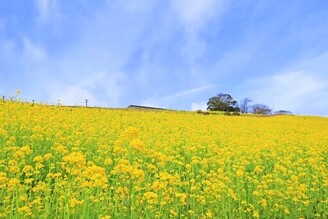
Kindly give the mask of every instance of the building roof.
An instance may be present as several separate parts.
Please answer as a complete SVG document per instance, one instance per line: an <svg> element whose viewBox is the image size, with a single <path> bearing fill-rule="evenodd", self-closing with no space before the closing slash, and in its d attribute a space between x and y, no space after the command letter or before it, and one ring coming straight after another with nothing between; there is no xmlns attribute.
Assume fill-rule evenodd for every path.
<svg viewBox="0 0 328 219"><path fill-rule="evenodd" d="M130 105L126 108L133 108L140 109L155 110L166 110L163 108L152 107L146 106L132 105Z"/></svg>

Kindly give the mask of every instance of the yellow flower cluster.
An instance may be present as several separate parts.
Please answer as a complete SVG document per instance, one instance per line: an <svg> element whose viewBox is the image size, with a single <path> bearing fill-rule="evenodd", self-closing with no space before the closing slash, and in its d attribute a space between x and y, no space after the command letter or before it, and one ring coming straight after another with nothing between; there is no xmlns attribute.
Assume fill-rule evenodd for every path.
<svg viewBox="0 0 328 219"><path fill-rule="evenodd" d="M217 114L203 115L191 112L123 110L112 109L33 105L25 103L2 101L0 108L0 218L207 218L328 218L328 119L319 117L291 116L257 117L250 116L228 117Z"/></svg>

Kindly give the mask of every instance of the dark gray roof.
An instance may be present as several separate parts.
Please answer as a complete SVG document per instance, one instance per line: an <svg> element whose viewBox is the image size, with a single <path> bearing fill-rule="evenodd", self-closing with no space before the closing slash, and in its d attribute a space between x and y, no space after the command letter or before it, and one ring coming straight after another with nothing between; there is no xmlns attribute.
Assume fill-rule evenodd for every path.
<svg viewBox="0 0 328 219"><path fill-rule="evenodd" d="M130 105L126 108L134 108L141 109L156 110L164 110L166 109L154 107L144 106L134 105Z"/></svg>

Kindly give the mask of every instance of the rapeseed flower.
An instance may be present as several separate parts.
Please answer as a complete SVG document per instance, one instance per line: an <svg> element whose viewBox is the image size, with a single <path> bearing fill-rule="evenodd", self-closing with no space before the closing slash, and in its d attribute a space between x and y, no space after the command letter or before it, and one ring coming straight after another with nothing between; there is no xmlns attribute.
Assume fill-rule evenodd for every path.
<svg viewBox="0 0 328 219"><path fill-rule="evenodd" d="M328 120L320 117L281 116L263 118L250 116L228 117L218 115L200 116L192 112L116 110L74 107L49 106L5 101L0 103L0 190L1 218L23 218L40 217L61 218L65 217L78 218L96 217L133 218L224 218L227 214L232 218L328 218L327 205L328 172L326 161L328 146Z"/></svg>

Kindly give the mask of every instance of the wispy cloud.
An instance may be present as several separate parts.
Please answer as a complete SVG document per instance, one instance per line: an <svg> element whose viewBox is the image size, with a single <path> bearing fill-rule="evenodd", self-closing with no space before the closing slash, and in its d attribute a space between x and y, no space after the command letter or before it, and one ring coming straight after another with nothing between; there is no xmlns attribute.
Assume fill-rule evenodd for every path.
<svg viewBox="0 0 328 219"><path fill-rule="evenodd" d="M199 93L212 89L218 86L216 85L205 85L203 86L186 90L170 95L165 97L153 98L145 100L140 103L143 105L155 106L162 107L167 107L171 105L176 101L178 101L189 96L198 94Z"/></svg>
<svg viewBox="0 0 328 219"><path fill-rule="evenodd" d="M22 39L23 43L23 47L22 56L27 60L32 60L38 62L39 62L45 59L46 57L46 53L44 49L41 46L37 45L31 41L31 39L25 37Z"/></svg>
<svg viewBox="0 0 328 219"><path fill-rule="evenodd" d="M321 113L327 110L327 100L325 96L328 78L326 72L328 60L327 26L328 10L325 3L308 3L293 1L289 7L270 1L261 2L255 1L248 2L227 0L172 0L168 1L150 0L113 0L91 1L33 0L33 7L26 7L32 3L8 1L0 6L0 75L7 81L0 81L1 93L5 94L12 93L18 88L28 97L54 103L57 98L68 104L82 103L86 97L90 100L90 105L119 106L141 103L179 109L204 108L206 100L215 93L228 92L237 100L248 97L257 102L262 102L276 108L288 109L302 113ZM306 106L305 98L316 99L310 107Z"/></svg>
<svg viewBox="0 0 328 219"><path fill-rule="evenodd" d="M130 82L126 74L122 69L130 54L137 45L138 36L142 33L142 24L135 25L128 30L116 25L117 18L113 17L112 7L108 6L97 12L95 16L90 16L89 20L72 19L70 26L75 26L78 21L80 24L79 30L80 34L73 40L56 48L50 47L51 53L49 53L49 47L45 48L39 41L35 41L26 36L22 37L20 42L14 42L14 49L10 50L19 62L17 63L25 78L19 78L26 81L22 93L28 93L29 97L52 103L59 99L65 104L70 104L83 103L85 99L89 99L90 105L107 106L121 106L124 100ZM51 16L55 16L60 6L58 1L50 1L35 1L42 19L52 19ZM19 43L23 45L21 49L17 50Z"/></svg>
<svg viewBox="0 0 328 219"><path fill-rule="evenodd" d="M183 34L183 40L180 46L179 52L183 60L186 64L185 68L189 78L195 81L202 81L202 83L210 83L207 77L204 77L204 68L200 65L205 58L209 48L207 39L201 34L208 31L210 22L214 20L216 25L215 30L220 29L221 19L227 11L229 11L230 0L205 0L201 1L195 0L171 0L170 3L171 9L176 16L177 26L181 26Z"/></svg>
<svg viewBox="0 0 328 219"><path fill-rule="evenodd" d="M34 4L39 14L39 20L43 23L45 23L49 21L57 19L60 17L59 2L61 0L34 0Z"/></svg>
<svg viewBox="0 0 328 219"><path fill-rule="evenodd" d="M257 102L267 104L275 110L289 110L299 114L307 114L311 112L321 114L327 112L328 108L321 108L320 104L328 101L326 94L328 91L328 86L323 80L323 79L308 72L300 71L290 71L277 74L272 76L256 79L248 85L247 92L251 98Z"/></svg>
<svg viewBox="0 0 328 219"><path fill-rule="evenodd" d="M126 10L127 12L131 12L131 13L139 11L146 11L150 10L153 6L157 4L159 0L126 0L122 1L118 0L106 0L107 5L112 6L114 6L113 5L121 10Z"/></svg>
<svg viewBox="0 0 328 219"><path fill-rule="evenodd" d="M171 5L173 9L177 12L179 17L181 21L184 26L186 32L190 34L196 34L203 26L207 24L207 22L215 17L221 16L227 7L230 1L228 0L201 0L203 1L195 0L171 0Z"/></svg>
<svg viewBox="0 0 328 219"><path fill-rule="evenodd" d="M184 97L185 96L191 95L197 93L202 92L206 90L212 89L213 88L217 86L215 85L206 85L204 86L203 86L191 89L186 90L169 96L162 98L162 100L170 101L173 100Z"/></svg>

